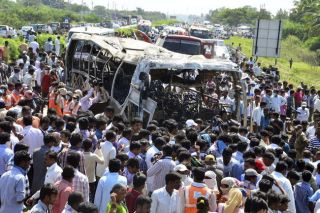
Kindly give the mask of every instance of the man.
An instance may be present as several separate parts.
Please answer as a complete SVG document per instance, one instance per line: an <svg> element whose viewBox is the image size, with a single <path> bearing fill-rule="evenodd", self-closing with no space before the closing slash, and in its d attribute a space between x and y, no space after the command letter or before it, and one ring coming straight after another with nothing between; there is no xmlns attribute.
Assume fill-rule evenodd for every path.
<svg viewBox="0 0 320 213"><path fill-rule="evenodd" d="M44 51L47 53L52 52L53 48L52 38L50 36L46 42L45 41L44 47Z"/></svg>
<svg viewBox="0 0 320 213"><path fill-rule="evenodd" d="M37 54L37 49L39 49L39 44L36 39L35 40L29 43L29 47L31 47L34 54Z"/></svg>
<svg viewBox="0 0 320 213"><path fill-rule="evenodd" d="M135 213L150 213L151 205L152 200L149 197L140 195L137 199L136 202L136 209Z"/></svg>
<svg viewBox="0 0 320 213"><path fill-rule="evenodd" d="M274 172L272 172L272 176L279 182L279 184L284 190L287 194L290 201L289 204L289 209L287 209L291 212L296 212L296 210L294 196L291 183L290 182L286 177L285 174L286 176L288 165L283 161L279 161L277 164Z"/></svg>
<svg viewBox="0 0 320 213"><path fill-rule="evenodd" d="M14 71L10 77L9 76L8 82L13 84L22 83L22 78L21 73L20 75L21 70L19 66L15 66L13 71Z"/></svg>
<svg viewBox="0 0 320 213"><path fill-rule="evenodd" d="M24 116L23 118L23 122L25 126L23 129L22 133L23 137L22 142L28 145L29 147L29 154L32 155L36 149L42 147L40 146L44 145L43 139L43 135L41 131L40 130L33 127L32 126L32 116L30 115L28 116Z"/></svg>
<svg viewBox="0 0 320 213"><path fill-rule="evenodd" d="M67 162L67 157L70 151L71 152L76 152L80 154L79 171L84 174L86 174L85 169L84 159L84 155L81 149L83 136L79 133L73 133L70 138L70 144L71 146L62 150L58 157L59 159L59 165L63 168L66 166Z"/></svg>
<svg viewBox="0 0 320 213"><path fill-rule="evenodd" d="M35 83L36 79L34 73L35 73L35 69L33 68L29 68L28 73L24 75L26 76L23 77L23 83L28 86L29 91L30 90L34 90L32 89L36 86Z"/></svg>
<svg viewBox="0 0 320 213"><path fill-rule="evenodd" d="M131 122L132 133L134 134L138 134L142 128L143 124L143 121L139 118L135 117L137 118L134 118Z"/></svg>
<svg viewBox="0 0 320 213"><path fill-rule="evenodd" d="M274 94L271 98L271 109L273 112L280 113L280 108L282 101L282 99L284 99L283 97L278 95L279 93L280 92L276 89L274 90Z"/></svg>
<svg viewBox="0 0 320 213"><path fill-rule="evenodd" d="M14 167L9 171L3 174L0 179L0 200L1 204L0 209L0 213L21 213L23 209L23 203L25 199L28 194L27 187L28 183L27 176L27 171L29 168L31 159L29 154L25 151L17 151L14 156Z"/></svg>
<svg viewBox="0 0 320 213"><path fill-rule="evenodd" d="M16 123L24 127L27 125L23 122L23 117L26 116L32 116L32 123L32 127L37 128L41 127L40 126L40 119L37 117L32 115L32 110L30 106L28 106L29 103L27 102L32 102L33 100L31 96L31 99L22 99L20 102L23 100L25 105L22 107L21 112L22 118L17 119ZM26 94L30 95L30 91L31 93L33 92L29 90L25 92L27 93Z"/></svg>
<svg viewBox="0 0 320 213"><path fill-rule="evenodd" d="M55 40L55 52L58 57L60 54L60 36L57 36Z"/></svg>
<svg viewBox="0 0 320 213"><path fill-rule="evenodd" d="M33 154L33 179L32 188L31 192L34 193L40 189L43 184L45 180L45 177L47 170L45 163L45 156L46 154L51 148L54 144L56 140L54 136L52 135L46 135L44 138L44 145L40 148L36 149L34 153Z"/></svg>
<svg viewBox="0 0 320 213"><path fill-rule="evenodd" d="M45 155L44 161L46 168L47 166L47 171L45 175L44 185L45 184L52 184L56 183L60 179L62 172L63 171L61 167L57 165L57 153L53 151L47 151ZM39 198L40 191L38 191L26 202L31 203L32 203L32 201Z"/></svg>
<svg viewBox="0 0 320 213"><path fill-rule="evenodd" d="M164 145L162 149L163 153L163 157L148 169L147 174L148 177L153 177L154 175L153 185L152 183L151 188L147 189L150 191L153 191L162 187L165 186L165 176L174 169L175 165L175 163L172 159L172 154L173 150L171 146L169 145Z"/></svg>
<svg viewBox="0 0 320 213"><path fill-rule="evenodd" d="M46 213L50 211L49 206L54 204L56 201L58 193L58 190L51 184L46 184L41 188L40 193L40 199L36 205L31 209L30 213Z"/></svg>
<svg viewBox="0 0 320 213"><path fill-rule="evenodd" d="M295 118L301 122L304 121L308 121L310 115L309 110L307 107L307 103L306 102L302 102L301 107L298 107L296 111L297 113L297 117Z"/></svg>
<svg viewBox="0 0 320 213"><path fill-rule="evenodd" d="M265 102L261 102L260 105L253 109L252 115L253 129L254 132L258 132L260 131L261 123L261 119L264 115L263 110L266 105L266 103Z"/></svg>
<svg viewBox="0 0 320 213"><path fill-rule="evenodd" d="M143 190L145 189L146 177L143 173L137 173L133 178L133 188L130 188L127 193L126 196L125 201L126 199L126 203L129 213L134 213L136 208L136 201L139 196L143 194Z"/></svg>
<svg viewBox="0 0 320 213"><path fill-rule="evenodd" d="M222 154L222 158L218 158L217 161L219 167L223 168L224 177L233 177L239 180L241 179L241 174L243 173L241 165L234 159L232 157L232 150L229 146L228 148L224 149Z"/></svg>
<svg viewBox="0 0 320 213"><path fill-rule="evenodd" d="M6 144L9 140L10 142L10 134L5 132L1 132L0 135L0 177L7 171L8 165L10 161L10 160L13 156L13 152L11 149L10 150Z"/></svg>
<svg viewBox="0 0 320 213"><path fill-rule="evenodd" d="M311 181L312 176L311 172L307 171L303 171L305 172L302 172L302 182L297 183L294 187L294 193L295 203L297 211L297 213L310 213L310 209L308 208L309 204L309 199L313 194L313 190L310 184L310 179Z"/></svg>
<svg viewBox="0 0 320 213"><path fill-rule="evenodd" d="M72 185L75 192L80 192L83 196L84 200L88 202L89 200L89 184L88 177L82 173L77 169L79 167L79 163L81 158L80 154L76 152L70 152L67 157L67 164L71 166L75 169L75 176L74 176Z"/></svg>
<svg viewBox="0 0 320 213"><path fill-rule="evenodd" d="M109 164L110 160L115 158L116 156L116 150L113 144L116 140L116 133L113 131L107 131L105 135L106 142L101 143L101 149L104 160L104 164L98 164L97 167L97 175L98 177L102 177L105 172L105 171Z"/></svg>
<svg viewBox="0 0 320 213"><path fill-rule="evenodd" d="M186 213L197 212L197 206L196 208L197 200L200 197L205 197L208 199L209 205L209 210L215 212L217 208L216 197L213 191L206 186L203 182L205 177L205 173L204 169L200 168L195 168L193 172L194 176L194 181L191 185L184 188L180 189L179 195L180 199L177 212L181 213L184 212Z"/></svg>
<svg viewBox="0 0 320 213"><path fill-rule="evenodd" d="M265 166L265 170L261 172L261 175L271 175L271 174L275 169L274 160L275 162L275 157L273 153L269 152L265 152L263 156L262 157L263 162Z"/></svg>
<svg viewBox="0 0 320 213"><path fill-rule="evenodd" d="M69 195L68 202L65 207L63 211L61 212L64 213L77 213L80 205L83 201L83 197L81 193L77 192L73 192Z"/></svg>
<svg viewBox="0 0 320 213"><path fill-rule="evenodd" d="M174 213L178 212L177 210L179 202L179 194L177 190L180 188L181 184L181 180L178 174L174 173L167 173L165 177L165 186L161 188L154 191L153 192L151 198L152 201L151 206L151 213Z"/></svg>
<svg viewBox="0 0 320 213"><path fill-rule="evenodd" d="M309 142L309 150L314 151L319 149L320 147L320 127L317 127L316 131L315 136L310 139Z"/></svg>
<svg viewBox="0 0 320 213"><path fill-rule="evenodd" d="M94 202L94 204L98 207L99 211L99 213L105 213L106 211L107 204L111 201L110 193L114 185L118 183L125 185L127 185L127 181L125 177L120 175L119 173L121 168L121 161L118 159L111 159L109 162L109 172L104 175L104 176L100 178L96 191Z"/></svg>

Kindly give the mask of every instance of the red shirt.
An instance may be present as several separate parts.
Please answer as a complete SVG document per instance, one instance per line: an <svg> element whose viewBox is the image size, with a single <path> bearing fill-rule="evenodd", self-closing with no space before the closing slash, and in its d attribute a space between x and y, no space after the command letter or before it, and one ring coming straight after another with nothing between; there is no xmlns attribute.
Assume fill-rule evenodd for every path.
<svg viewBox="0 0 320 213"><path fill-rule="evenodd" d="M294 94L294 98L296 103L301 103L303 99L303 95L302 92L295 92Z"/></svg>
<svg viewBox="0 0 320 213"><path fill-rule="evenodd" d="M125 200L126 198L126 203L129 213L134 213L136 209L136 201L139 195L140 195L142 194L134 189L130 188L127 194Z"/></svg>
<svg viewBox="0 0 320 213"><path fill-rule="evenodd" d="M68 200L69 195L71 194L73 190L72 187L72 183L69 182L63 179L62 180L55 183L54 185L58 190L58 196L56 201L52 208L51 213L61 213L63 210Z"/></svg>

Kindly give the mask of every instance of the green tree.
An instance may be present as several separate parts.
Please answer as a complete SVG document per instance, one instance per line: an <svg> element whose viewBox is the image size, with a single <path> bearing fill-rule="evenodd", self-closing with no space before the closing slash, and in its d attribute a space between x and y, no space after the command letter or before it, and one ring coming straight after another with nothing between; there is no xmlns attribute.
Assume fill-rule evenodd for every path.
<svg viewBox="0 0 320 213"><path fill-rule="evenodd" d="M288 11L280 9L281 10L278 10L274 18L276 19L280 19L284 20L289 18L289 14Z"/></svg>
<svg viewBox="0 0 320 213"><path fill-rule="evenodd" d="M93 8L93 12L96 16L101 17L106 17L107 11L105 7L104 6L100 6L98 5Z"/></svg>

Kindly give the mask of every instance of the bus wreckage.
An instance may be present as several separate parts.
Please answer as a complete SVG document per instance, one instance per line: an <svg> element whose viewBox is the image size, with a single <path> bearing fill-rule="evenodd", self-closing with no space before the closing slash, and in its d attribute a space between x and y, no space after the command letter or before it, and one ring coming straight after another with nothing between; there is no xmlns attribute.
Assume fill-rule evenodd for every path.
<svg viewBox="0 0 320 213"><path fill-rule="evenodd" d="M235 101L233 113L234 117L240 120L240 106L241 94L246 94L244 88L241 84L241 74L236 64L226 60L207 59L201 55L193 56L175 53L158 46L145 42L132 39L75 33L72 37L69 44L66 55L66 65L65 80L67 85L73 89L85 89L86 82L96 80L104 87L108 94L108 102L103 106L111 105L116 109L116 113L120 113L129 120L137 116L143 118L146 123L150 122L154 117L161 120L172 118L179 120L198 117L208 120L214 117L224 107L231 107L219 104L219 100L212 97L206 93L206 84L211 79L219 88L219 83L224 80L228 79L233 90L232 95ZM99 110L91 110L98 114Z"/></svg>

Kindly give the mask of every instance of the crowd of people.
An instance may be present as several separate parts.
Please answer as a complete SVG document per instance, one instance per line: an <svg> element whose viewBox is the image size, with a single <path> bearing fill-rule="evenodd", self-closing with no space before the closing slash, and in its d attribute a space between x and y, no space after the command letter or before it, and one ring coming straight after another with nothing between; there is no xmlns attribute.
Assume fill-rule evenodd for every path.
<svg viewBox="0 0 320 213"><path fill-rule="evenodd" d="M215 212L232 213L236 212L263 213L267 212L320 213L320 92L313 88L303 84L297 88L285 81L279 81L279 72L275 67L262 68L260 63L252 59L240 59L235 53L235 60L244 74L242 78L247 88L247 107L241 106L241 116L249 121L248 127L242 126L243 121L235 122L231 119L234 112L234 93L227 79L218 84L209 81L207 85L208 95L218 99L223 104L230 105L229 109L223 110L213 123L197 118L191 118L182 122L171 119L161 120L153 120L147 125L139 118L134 118L129 122L115 112L113 107L107 106L102 113L94 115L90 112L90 107L95 103L107 101L108 94L100 84L95 82L84 90L69 91L64 84L64 64L57 47L53 53L52 39L48 39L43 49L32 45L36 38L28 43L27 51L22 50L19 59L14 61L5 58L1 63L2 72L10 64L14 64L10 77L1 81L0 93L0 213L19 213L25 211L33 213L79 213L202 213Z"/></svg>

